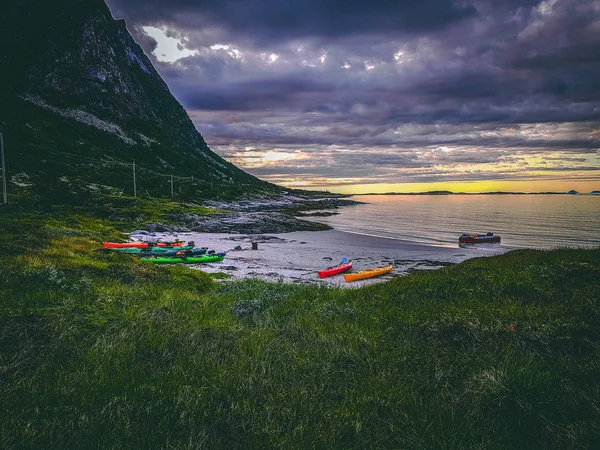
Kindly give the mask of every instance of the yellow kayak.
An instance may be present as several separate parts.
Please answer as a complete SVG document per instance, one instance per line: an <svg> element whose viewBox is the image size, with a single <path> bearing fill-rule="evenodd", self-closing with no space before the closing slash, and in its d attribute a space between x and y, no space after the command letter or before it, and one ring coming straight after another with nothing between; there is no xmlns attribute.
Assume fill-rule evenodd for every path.
<svg viewBox="0 0 600 450"><path fill-rule="evenodd" d="M343 274L344 278L346 282L350 282L373 277L381 275L387 273L391 272L394 266L390 264L390 265L383 267L379 267L367 269L356 273Z"/></svg>

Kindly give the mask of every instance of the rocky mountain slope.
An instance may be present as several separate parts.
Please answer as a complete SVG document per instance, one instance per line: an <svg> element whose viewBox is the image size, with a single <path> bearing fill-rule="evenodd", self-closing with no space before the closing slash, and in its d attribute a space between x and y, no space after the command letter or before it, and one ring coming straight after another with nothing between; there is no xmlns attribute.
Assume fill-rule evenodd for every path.
<svg viewBox="0 0 600 450"><path fill-rule="evenodd" d="M128 33L124 20L114 20L104 0L17 0L5 6L0 21L0 130L4 135L9 178L18 173L73 179L131 190L132 162L136 162L139 188L158 195L168 189L171 173L179 180L194 177L197 183L208 185L244 185L273 191L277 188L250 175L213 153L140 47Z"/></svg>

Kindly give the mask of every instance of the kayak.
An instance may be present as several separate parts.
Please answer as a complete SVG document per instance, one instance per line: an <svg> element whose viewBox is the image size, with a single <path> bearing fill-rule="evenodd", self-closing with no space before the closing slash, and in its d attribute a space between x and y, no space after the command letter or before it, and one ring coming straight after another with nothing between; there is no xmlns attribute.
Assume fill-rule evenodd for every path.
<svg viewBox="0 0 600 450"><path fill-rule="evenodd" d="M218 262L223 261L225 254L220 252L219 254L209 255L196 256L188 257L184 259L177 257L162 257L164 256L143 258L139 260L158 264L192 264L212 262Z"/></svg>
<svg viewBox="0 0 600 450"><path fill-rule="evenodd" d="M391 272L393 268L393 265L389 265L384 267L380 267L372 268L361 271L357 273L343 274L344 279L348 282L350 282L369 278L385 274Z"/></svg>
<svg viewBox="0 0 600 450"><path fill-rule="evenodd" d="M352 261L348 261L350 262L344 262L332 267L330 267L324 270L318 271L319 276L320 278L324 278L338 274L346 270L348 270L352 268Z"/></svg>
<svg viewBox="0 0 600 450"><path fill-rule="evenodd" d="M101 242L105 248L148 248L148 242L139 242L121 243L105 242ZM153 243L153 246L164 247L179 247L183 246L184 242L180 241L181 242L163 242Z"/></svg>
<svg viewBox="0 0 600 450"><path fill-rule="evenodd" d="M215 251L213 250L208 251L208 248L204 247L202 248L190 249L186 250L168 249L164 251L158 251L154 250L150 251L143 251L139 253L134 253L134 255L142 257L151 256L158 256L173 257L181 251L187 256L198 256L206 254L215 254Z"/></svg>
<svg viewBox="0 0 600 450"><path fill-rule="evenodd" d="M488 232L489 233L481 234L476 233L474 234L464 234L459 237L459 243L499 243L501 240L500 236L498 236Z"/></svg>
<svg viewBox="0 0 600 450"><path fill-rule="evenodd" d="M169 252L174 252L182 250L193 250L195 245L184 245L186 246L168 247L164 247L140 248L131 247L129 248L110 248L113 250L123 253L128 253L139 254L137 253L146 254L155 253L165 254Z"/></svg>

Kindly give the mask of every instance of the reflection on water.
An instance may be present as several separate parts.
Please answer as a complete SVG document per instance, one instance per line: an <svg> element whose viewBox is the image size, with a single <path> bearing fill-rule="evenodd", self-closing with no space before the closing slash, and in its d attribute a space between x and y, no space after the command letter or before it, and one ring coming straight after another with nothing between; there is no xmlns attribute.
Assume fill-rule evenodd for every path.
<svg viewBox="0 0 600 450"><path fill-rule="evenodd" d="M356 196L351 198L368 203L341 208L336 216L315 218L320 222L327 223L339 230L414 241L456 246L460 235L464 233L481 233L492 232L502 237L502 246L547 249L559 247L600 247L600 196L569 195L391 195L387 196Z"/></svg>

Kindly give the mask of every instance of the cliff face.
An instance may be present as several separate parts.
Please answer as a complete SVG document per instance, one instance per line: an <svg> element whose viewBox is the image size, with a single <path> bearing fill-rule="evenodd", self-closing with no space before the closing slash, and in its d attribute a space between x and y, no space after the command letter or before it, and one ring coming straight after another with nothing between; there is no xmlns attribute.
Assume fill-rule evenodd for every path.
<svg viewBox="0 0 600 450"><path fill-rule="evenodd" d="M132 38L122 20L114 20L103 0L18 0L10 5L0 19L0 129L4 133L11 170L31 171L42 170L87 177L96 182L116 181L114 175L134 159L141 170L175 174L218 183L268 185L234 166L211 151L183 108L174 97L141 48ZM111 172L102 177L102 171Z"/></svg>

